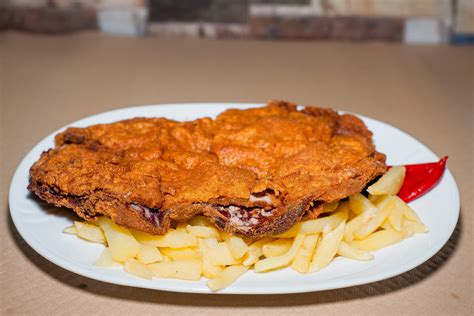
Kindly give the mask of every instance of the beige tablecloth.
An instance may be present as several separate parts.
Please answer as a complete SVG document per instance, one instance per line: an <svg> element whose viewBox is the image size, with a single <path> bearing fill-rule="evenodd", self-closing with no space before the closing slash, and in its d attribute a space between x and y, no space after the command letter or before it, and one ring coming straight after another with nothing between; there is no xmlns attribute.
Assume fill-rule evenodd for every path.
<svg viewBox="0 0 474 316"><path fill-rule="evenodd" d="M5 314L76 314L99 313L110 314L225 315L297 315L382 313L387 314L467 314L473 311L473 176L473 73L474 47L410 47L391 44L286 43L243 41L219 41L190 39L114 38L92 33L64 36L35 36L5 32L0 38L1 149L0 234L2 248L1 265L0 313ZM72 121L107 110L135 105L174 102L263 102L271 98L280 98L304 104L324 105L355 112L381 120L401 128L427 145L439 155L450 155L449 166L457 181L461 194L461 218L451 239L437 255L416 269L384 281L357 287L296 295L252 296L179 294L118 286L91 280L62 269L44 259L29 247L18 234L10 219L7 198L11 178L22 157L40 140L51 132Z"/></svg>

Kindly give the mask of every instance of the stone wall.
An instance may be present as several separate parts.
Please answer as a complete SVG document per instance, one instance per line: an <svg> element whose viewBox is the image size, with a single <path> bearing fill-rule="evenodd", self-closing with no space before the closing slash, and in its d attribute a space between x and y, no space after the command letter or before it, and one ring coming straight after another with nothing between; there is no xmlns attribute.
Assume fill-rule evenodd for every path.
<svg viewBox="0 0 474 316"><path fill-rule="evenodd" d="M228 38L234 37L273 40L330 40L353 41L384 41L414 43L472 42L474 34L474 0L468 0L2 0L0 6L0 28L49 33L59 33L98 28L107 32L130 35L179 36Z"/></svg>

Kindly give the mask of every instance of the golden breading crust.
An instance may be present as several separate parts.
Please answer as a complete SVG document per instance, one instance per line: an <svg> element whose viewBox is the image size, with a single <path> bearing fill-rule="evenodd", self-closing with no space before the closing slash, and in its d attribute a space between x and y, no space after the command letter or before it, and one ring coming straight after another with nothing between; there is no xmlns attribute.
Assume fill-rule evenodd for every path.
<svg viewBox="0 0 474 316"><path fill-rule="evenodd" d="M367 183L386 171L385 156L376 151L371 139L372 135L362 121L353 115L341 115L330 109L311 107L298 111L295 104L272 100L266 107L241 110L231 109L222 113L214 120L207 118L186 122L178 122L161 118L137 118L109 124L96 125L85 128L70 128L56 136L56 147L43 153L30 170L30 190L49 203L70 208L83 218L92 220L99 215L109 216L120 225L154 234L164 234L173 222L183 222L198 214L208 215L219 229L242 236L254 238L278 234L288 229L299 220L318 216L323 203L336 201L363 190Z"/></svg>

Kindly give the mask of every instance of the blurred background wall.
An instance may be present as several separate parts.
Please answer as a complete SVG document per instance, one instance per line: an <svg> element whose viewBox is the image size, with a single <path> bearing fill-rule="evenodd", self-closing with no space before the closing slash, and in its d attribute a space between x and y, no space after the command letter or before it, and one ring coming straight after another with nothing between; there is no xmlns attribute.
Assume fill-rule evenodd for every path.
<svg viewBox="0 0 474 316"><path fill-rule="evenodd" d="M96 29L109 34L134 36L173 36L227 38L249 38L270 40L353 41L380 41L401 42L409 44L435 44L450 43L457 44L474 43L474 0L2 0L0 6L0 30L14 29L29 32L59 34L83 30Z"/></svg>

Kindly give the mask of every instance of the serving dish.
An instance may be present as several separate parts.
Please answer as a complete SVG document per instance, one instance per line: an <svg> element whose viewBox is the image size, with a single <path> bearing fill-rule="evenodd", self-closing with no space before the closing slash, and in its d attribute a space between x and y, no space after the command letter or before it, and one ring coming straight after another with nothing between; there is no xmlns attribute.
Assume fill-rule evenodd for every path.
<svg viewBox="0 0 474 316"><path fill-rule="evenodd" d="M54 146L54 135L69 126L83 127L100 123L108 123L134 117L164 117L177 120L190 120L206 116L214 117L228 108L244 108L262 106L259 104L204 103L189 103L142 106L120 109L91 116L72 123L56 131L41 141L27 154L18 167L11 182L9 199L11 216L17 229L25 241L36 251L48 260L67 270L93 279L116 284L169 291L193 293L211 293L204 280L198 281L189 281L170 279L154 279L150 281L129 275L120 268L96 268L92 263L96 260L103 249L102 245L85 242L77 237L61 233L64 227L71 225L72 219L71 212L48 206L28 192L28 171L33 162L37 160L41 152ZM308 292L353 286L382 280L405 272L423 263L439 251L452 234L459 216L459 192L451 172L447 169L438 185L433 190L410 204L430 230L427 234L418 234L402 242L378 251L374 253L374 261L361 262L338 257L327 267L319 272L303 275L289 269L285 269L268 273L256 273L250 270L229 287L219 292L223 294L267 294ZM377 150L387 155L387 164L392 165L437 161L438 157L422 143L399 129L379 121L358 115L373 133Z"/></svg>

